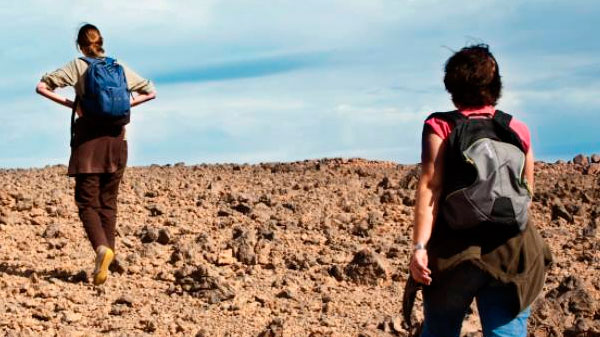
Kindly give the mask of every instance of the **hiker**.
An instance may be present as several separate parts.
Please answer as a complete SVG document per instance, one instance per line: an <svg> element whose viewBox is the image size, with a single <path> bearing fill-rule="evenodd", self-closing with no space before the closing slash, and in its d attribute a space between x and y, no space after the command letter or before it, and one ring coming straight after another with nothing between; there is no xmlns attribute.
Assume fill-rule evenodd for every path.
<svg viewBox="0 0 600 337"><path fill-rule="evenodd" d="M474 45L463 48L446 61L444 83L457 110L432 114L425 122L422 137L422 171L417 190L413 239L413 252L410 262L410 273L413 279L423 286L424 321L421 336L459 336L463 320L475 298L484 336L526 336L530 305L543 287L546 266L551 262L550 252L535 228L528 211L534 187L534 160L529 131L524 123L496 109L502 86L498 64L486 45Z"/></svg>
<svg viewBox="0 0 600 337"><path fill-rule="evenodd" d="M114 259L118 188L126 166L127 156L127 144L124 125L129 122L130 108L155 98L156 94L153 84L140 76L123 64L105 56L102 36L98 28L90 24L84 24L79 30L76 42L78 49L84 56L71 61L64 66L50 73L45 74L37 85L36 92L45 97L72 110L71 141L71 153L68 169L68 175L75 178L75 200L82 223L96 255L92 282L96 285L104 283L108 274L108 267ZM76 99L72 101L54 92L55 89L67 86L74 87ZM138 93L133 97L132 92Z"/></svg>

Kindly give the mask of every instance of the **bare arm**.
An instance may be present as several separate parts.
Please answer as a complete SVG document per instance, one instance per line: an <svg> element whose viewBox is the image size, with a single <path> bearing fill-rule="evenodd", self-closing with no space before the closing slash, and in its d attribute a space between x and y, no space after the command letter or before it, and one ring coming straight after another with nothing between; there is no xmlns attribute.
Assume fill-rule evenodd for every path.
<svg viewBox="0 0 600 337"><path fill-rule="evenodd" d="M533 149L530 147L525 157L525 159L524 174L530 189L531 194L533 195L534 191L535 184L534 179L534 160Z"/></svg>
<svg viewBox="0 0 600 337"><path fill-rule="evenodd" d="M58 94L57 94L52 90L50 90L44 82L39 82L36 87L36 92L41 95L55 102L64 106L72 109L73 107L73 101L70 100Z"/></svg>
<svg viewBox="0 0 600 337"><path fill-rule="evenodd" d="M422 147L422 170L417 189L415 212L415 222L413 230L413 244L421 244L425 245L430 239L438 209L439 203L439 199L442 189L443 156L445 144L440 137L429 131L425 131L423 136ZM418 282L426 284L431 284L430 271L428 267L428 258L426 249L414 250L410 265L411 276Z"/></svg>
<svg viewBox="0 0 600 337"><path fill-rule="evenodd" d="M141 104L148 101L156 98L156 91L153 91L149 93L145 93L137 95L131 99L130 103L131 107L133 107Z"/></svg>

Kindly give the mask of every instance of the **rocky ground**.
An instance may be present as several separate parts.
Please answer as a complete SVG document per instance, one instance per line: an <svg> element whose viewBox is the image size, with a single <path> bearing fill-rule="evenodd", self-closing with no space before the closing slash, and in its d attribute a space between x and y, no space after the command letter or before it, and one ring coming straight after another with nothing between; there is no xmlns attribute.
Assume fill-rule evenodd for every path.
<svg viewBox="0 0 600 337"><path fill-rule="evenodd" d="M73 181L65 177L65 166L23 170L0 170L0 335L11 336L259 336L263 337L288 336L408 336L410 332L403 327L400 311L410 249L415 189L419 167L385 162L333 159L281 164L237 165L157 166L128 168L120 189L117 262L106 284L96 288L89 282L94 256L78 218L72 195ZM540 299L535 303L529 329L532 336L599 336L600 258L600 163L600 158L579 156L569 163L536 163L536 193L532 208L534 220L553 251L555 261ZM480 328L474 312L466 320L462 335L481 336ZM416 312L422 309L417 298Z"/></svg>

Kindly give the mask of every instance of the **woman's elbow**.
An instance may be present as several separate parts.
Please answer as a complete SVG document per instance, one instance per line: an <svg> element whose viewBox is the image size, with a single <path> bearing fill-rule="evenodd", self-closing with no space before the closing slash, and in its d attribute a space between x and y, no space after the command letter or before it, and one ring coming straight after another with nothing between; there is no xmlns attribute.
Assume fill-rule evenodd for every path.
<svg viewBox="0 0 600 337"><path fill-rule="evenodd" d="M44 82L40 82L36 85L35 92L38 94L42 94L47 88L46 84Z"/></svg>

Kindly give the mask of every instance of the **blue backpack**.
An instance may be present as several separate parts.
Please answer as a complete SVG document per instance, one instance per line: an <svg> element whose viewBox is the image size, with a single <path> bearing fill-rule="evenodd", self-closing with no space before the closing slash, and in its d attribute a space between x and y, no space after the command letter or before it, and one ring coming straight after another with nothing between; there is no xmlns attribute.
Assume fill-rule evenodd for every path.
<svg viewBox="0 0 600 337"><path fill-rule="evenodd" d="M116 63L114 59L108 57L101 59L87 57L83 57L82 60L88 63L84 85L85 90L84 95L80 99L81 106L85 117L102 124L111 125L124 125L130 122L130 92L128 89L124 70L122 66Z"/></svg>

